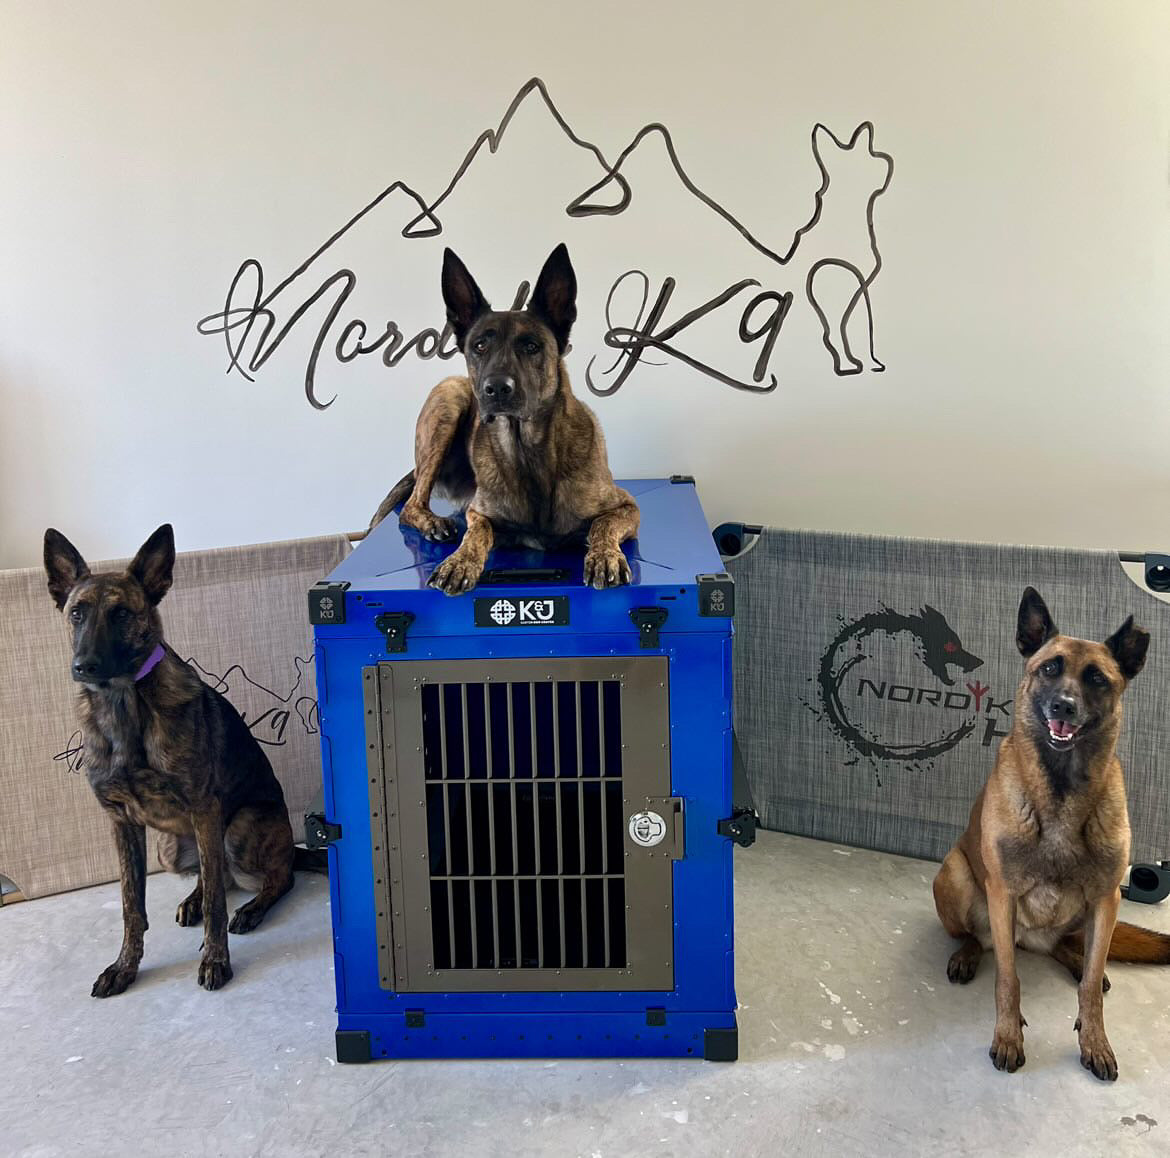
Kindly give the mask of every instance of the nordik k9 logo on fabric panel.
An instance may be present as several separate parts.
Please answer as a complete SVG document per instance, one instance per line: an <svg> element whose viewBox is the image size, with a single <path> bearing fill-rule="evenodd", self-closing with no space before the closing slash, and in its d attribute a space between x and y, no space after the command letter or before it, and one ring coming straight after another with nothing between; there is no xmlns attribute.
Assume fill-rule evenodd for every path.
<svg viewBox="0 0 1170 1158"><path fill-rule="evenodd" d="M840 628L824 649L814 678L818 703L806 705L855 753L851 763L864 757L877 769L885 762L922 767L965 742L989 746L1009 732L1014 689L994 689L975 674L985 661L970 651L942 613L926 604L917 611L906 614L884 607L851 619L840 618Z"/></svg>

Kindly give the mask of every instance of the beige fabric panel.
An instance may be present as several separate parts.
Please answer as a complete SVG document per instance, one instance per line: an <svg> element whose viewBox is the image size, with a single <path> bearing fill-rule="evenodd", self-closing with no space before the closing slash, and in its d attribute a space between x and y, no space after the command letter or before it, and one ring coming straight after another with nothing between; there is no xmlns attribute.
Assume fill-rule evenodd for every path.
<svg viewBox="0 0 1170 1158"><path fill-rule="evenodd" d="M311 630L307 621L306 590L349 554L348 540L340 536L178 554L173 588L161 605L167 642L239 710L266 751L281 782L297 834L299 816L315 794L320 778ZM43 570L0 570L0 774L0 870L29 898L116 879L117 865L106 820L87 783L74 710L76 687L70 678L68 633L48 594ZM126 562L91 564L93 570L122 569Z"/></svg>

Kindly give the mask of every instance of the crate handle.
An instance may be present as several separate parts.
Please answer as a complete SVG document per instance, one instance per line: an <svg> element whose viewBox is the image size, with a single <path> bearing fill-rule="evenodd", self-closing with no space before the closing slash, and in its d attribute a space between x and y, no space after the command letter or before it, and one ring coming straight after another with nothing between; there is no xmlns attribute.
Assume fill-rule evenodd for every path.
<svg viewBox="0 0 1170 1158"><path fill-rule="evenodd" d="M553 583L565 581L568 577L568 569L560 568L494 568L485 572L479 581L481 585L523 584L536 583Z"/></svg>

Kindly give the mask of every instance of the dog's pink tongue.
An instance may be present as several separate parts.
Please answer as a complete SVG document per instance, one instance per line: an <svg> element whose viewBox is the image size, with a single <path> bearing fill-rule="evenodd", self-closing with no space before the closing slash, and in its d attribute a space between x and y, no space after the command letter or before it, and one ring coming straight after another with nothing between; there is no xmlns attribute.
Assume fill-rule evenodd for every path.
<svg viewBox="0 0 1170 1158"><path fill-rule="evenodd" d="M1049 720L1049 726L1050 730L1053 735L1059 738L1068 738L1074 735L1077 731L1077 727L1067 721L1055 720Z"/></svg>

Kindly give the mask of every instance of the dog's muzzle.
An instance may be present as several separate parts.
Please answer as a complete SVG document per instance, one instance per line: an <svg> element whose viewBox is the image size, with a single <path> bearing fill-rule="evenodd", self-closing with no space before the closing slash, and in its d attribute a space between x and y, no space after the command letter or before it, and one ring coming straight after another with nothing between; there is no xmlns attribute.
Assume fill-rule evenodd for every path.
<svg viewBox="0 0 1170 1158"><path fill-rule="evenodd" d="M511 376L495 374L484 377L477 385L477 401L480 414L484 422L491 422L495 417L506 416L518 417L522 399L516 388L515 380Z"/></svg>
<svg viewBox="0 0 1170 1158"><path fill-rule="evenodd" d="M1079 709L1075 701L1067 697L1058 696L1050 702L1044 714L1049 734L1050 742L1057 747L1070 745L1080 733L1082 726L1077 720Z"/></svg>

